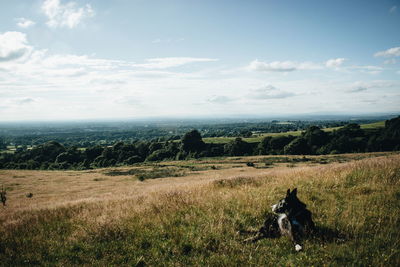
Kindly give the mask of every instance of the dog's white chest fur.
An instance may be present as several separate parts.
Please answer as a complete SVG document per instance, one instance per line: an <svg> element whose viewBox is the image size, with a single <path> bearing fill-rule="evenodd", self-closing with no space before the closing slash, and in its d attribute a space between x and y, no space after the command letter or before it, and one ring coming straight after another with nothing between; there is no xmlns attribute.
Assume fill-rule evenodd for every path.
<svg viewBox="0 0 400 267"><path fill-rule="evenodd" d="M278 223L280 230L282 234L288 234L288 232L292 229L290 229L291 227L290 222L286 214L280 214L278 218Z"/></svg>

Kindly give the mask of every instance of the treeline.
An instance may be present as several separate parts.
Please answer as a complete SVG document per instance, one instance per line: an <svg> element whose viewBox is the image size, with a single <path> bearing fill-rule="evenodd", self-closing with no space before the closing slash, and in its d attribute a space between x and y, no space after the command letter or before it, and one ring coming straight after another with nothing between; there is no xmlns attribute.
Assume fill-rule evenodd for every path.
<svg viewBox="0 0 400 267"><path fill-rule="evenodd" d="M251 121L243 122L215 122L207 121L191 122L191 121L158 123L140 124L132 122L117 123L115 122L111 123L73 124L38 125L34 124L22 125L0 125L0 149L6 149L7 146L22 147L36 146L51 141L55 141L66 146L90 147L97 145L107 146L112 145L118 142L130 143L140 141L155 141L162 142L181 139L185 133L197 128L203 137L248 137L255 133L276 133L300 130L304 130L311 126L317 126L321 128L332 127L336 127L346 125L349 121L335 120L317 120L309 121L293 120L291 121L269 121L255 122ZM357 123L367 123L376 121L376 120L358 120Z"/></svg>
<svg viewBox="0 0 400 267"><path fill-rule="evenodd" d="M226 144L207 144L203 142L200 132L196 130L188 132L178 141L150 141L118 142L111 146L104 146L96 145L82 149L75 146L66 147L55 141L51 141L28 150L20 150L14 153L1 153L0 158L0 168L7 169L82 169L126 165L147 161L180 160L203 157L285 154L311 155L362 152L385 151L391 151L400 150L400 117L385 122L385 128L370 130L362 130L358 124L349 124L332 132L326 132L317 126L311 126L298 137L290 136L265 137L260 143L247 143L239 137Z"/></svg>

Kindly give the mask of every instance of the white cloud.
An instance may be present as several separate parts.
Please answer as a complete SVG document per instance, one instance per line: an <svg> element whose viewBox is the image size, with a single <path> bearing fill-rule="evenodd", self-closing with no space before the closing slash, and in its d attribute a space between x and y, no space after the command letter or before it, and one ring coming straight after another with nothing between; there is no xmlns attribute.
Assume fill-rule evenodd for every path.
<svg viewBox="0 0 400 267"><path fill-rule="evenodd" d="M26 104L30 104L36 101L32 98L26 97L24 98L18 99L17 98L16 103L22 105Z"/></svg>
<svg viewBox="0 0 400 267"><path fill-rule="evenodd" d="M154 69L162 69L167 68L176 67L191 63L202 62L211 62L218 61L218 59L206 58L181 57L169 57L165 58L160 58L146 59L147 63L140 64L136 64L133 66Z"/></svg>
<svg viewBox="0 0 400 267"><path fill-rule="evenodd" d="M165 39L157 38L151 41L153 42L150 43L157 44L162 44L160 43L166 44L170 44L182 42L184 41L184 38L167 38Z"/></svg>
<svg viewBox="0 0 400 267"><path fill-rule="evenodd" d="M23 57L31 52L33 48L27 44L26 35L20 32L6 32L0 35L0 62L11 61L19 59Z"/></svg>
<svg viewBox="0 0 400 267"><path fill-rule="evenodd" d="M16 107L33 104L36 100L30 97L14 97L12 98L4 99L0 99L2 100L0 103L1 103L3 107Z"/></svg>
<svg viewBox="0 0 400 267"><path fill-rule="evenodd" d="M141 103L141 102L138 97L134 96L122 96L115 98L114 101L116 104L131 105L140 105Z"/></svg>
<svg viewBox="0 0 400 267"><path fill-rule="evenodd" d="M368 90L368 88L360 86L359 87L349 90L348 92L352 93L356 93Z"/></svg>
<svg viewBox="0 0 400 267"><path fill-rule="evenodd" d="M17 26L21 28L25 28L25 29L30 27L36 24L34 21L24 18L18 18L16 19L17 23Z"/></svg>
<svg viewBox="0 0 400 267"><path fill-rule="evenodd" d="M342 65L346 59L344 58L337 58L335 59L330 59L326 61L325 65L330 68L336 68Z"/></svg>
<svg viewBox="0 0 400 267"><path fill-rule="evenodd" d="M104 59L91 57L87 55L59 54L52 55L46 50L35 50L27 44L26 35L19 32L8 32L0 36L0 68L11 73L15 73L40 79L59 77L77 77L87 75L92 75L90 81L98 81L97 84L113 84L115 80L121 82L121 77L111 77L119 73L140 79L155 79L183 75L166 71L160 71L160 69L164 69L181 66L192 63L201 62L214 62L218 59L187 57L176 57L147 59L144 63L136 63L128 61ZM104 76L92 77L93 74L104 73ZM114 73L109 73L111 69Z"/></svg>
<svg viewBox="0 0 400 267"><path fill-rule="evenodd" d="M389 9L389 13L395 13L397 10L397 6L393 6Z"/></svg>
<svg viewBox="0 0 400 267"><path fill-rule="evenodd" d="M207 100L207 102L214 103L223 104L234 101L234 99L233 98L222 95L214 95L210 97Z"/></svg>
<svg viewBox="0 0 400 267"><path fill-rule="evenodd" d="M47 16L48 20L46 24L50 27L54 28L61 27L75 28L79 24L86 18L92 17L94 16L94 12L90 4L87 4L83 7L77 7L76 2L68 2L65 4L60 3L60 0L45 0L42 5L42 10L46 16Z"/></svg>
<svg viewBox="0 0 400 267"><path fill-rule="evenodd" d="M353 83L352 88L350 91L356 92L363 91L370 89L377 89L388 88L396 86L396 83L391 82L393 81L381 80L374 80L372 81L365 82L363 81L358 81Z"/></svg>
<svg viewBox="0 0 400 267"><path fill-rule="evenodd" d="M364 73L375 75L381 73L384 69L382 67L370 65L366 65L368 66L352 66L348 68L350 69L354 69Z"/></svg>
<svg viewBox="0 0 400 267"><path fill-rule="evenodd" d="M304 62L282 61L266 62L258 61L257 59L249 63L247 68L250 70L254 71L269 72L289 72L297 70L306 70L319 69L322 67L318 64L317 64L310 62Z"/></svg>
<svg viewBox="0 0 400 267"><path fill-rule="evenodd" d="M388 64L386 65L391 64L396 64L397 62L398 61L394 58L391 58L386 60L385 59L384 64Z"/></svg>
<svg viewBox="0 0 400 267"><path fill-rule="evenodd" d="M400 47L395 47L382 51L380 51L374 54L375 57L396 57L400 56Z"/></svg>
<svg viewBox="0 0 400 267"><path fill-rule="evenodd" d="M296 95L290 92L283 91L271 85L268 85L257 89L252 89L247 95L248 98L257 100L274 99L281 99L291 97Z"/></svg>

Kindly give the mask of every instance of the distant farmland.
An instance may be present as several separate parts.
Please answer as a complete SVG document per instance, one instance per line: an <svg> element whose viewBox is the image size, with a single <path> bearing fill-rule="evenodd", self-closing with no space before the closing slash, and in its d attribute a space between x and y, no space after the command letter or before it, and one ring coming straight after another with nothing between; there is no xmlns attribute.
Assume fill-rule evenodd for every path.
<svg viewBox="0 0 400 267"><path fill-rule="evenodd" d="M262 139L269 136L273 137L280 136L285 136L289 135L296 136L300 136L301 134L304 130L300 130L302 131L291 131L276 133L268 133L254 134L257 136L245 138L241 138L245 141L250 143L254 143L261 142ZM202 138L205 143L208 143L223 144L233 140L238 137L210 137L206 138ZM370 123L366 124L362 124L360 125L361 129L370 130L381 128L385 127L385 121L382 121L378 122ZM327 132L331 132L338 129L343 128L341 127L334 127L330 128L324 128L323 130Z"/></svg>

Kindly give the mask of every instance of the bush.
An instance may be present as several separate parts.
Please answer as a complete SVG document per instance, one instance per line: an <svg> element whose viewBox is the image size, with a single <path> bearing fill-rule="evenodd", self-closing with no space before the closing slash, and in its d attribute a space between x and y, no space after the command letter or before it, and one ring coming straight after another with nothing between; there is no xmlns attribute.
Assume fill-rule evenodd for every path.
<svg viewBox="0 0 400 267"><path fill-rule="evenodd" d="M311 151L309 146L308 145L306 140L302 137L298 137L292 141L287 145L284 148L284 152L285 154L300 155L310 154Z"/></svg>
<svg viewBox="0 0 400 267"><path fill-rule="evenodd" d="M131 157L130 157L123 162L126 164L133 164L137 163L142 162L142 159L138 156L133 156Z"/></svg>
<svg viewBox="0 0 400 267"><path fill-rule="evenodd" d="M236 139L228 143L224 146L224 153L230 156L236 156L251 155L252 153L252 148L250 144L244 141L240 138L236 138Z"/></svg>

